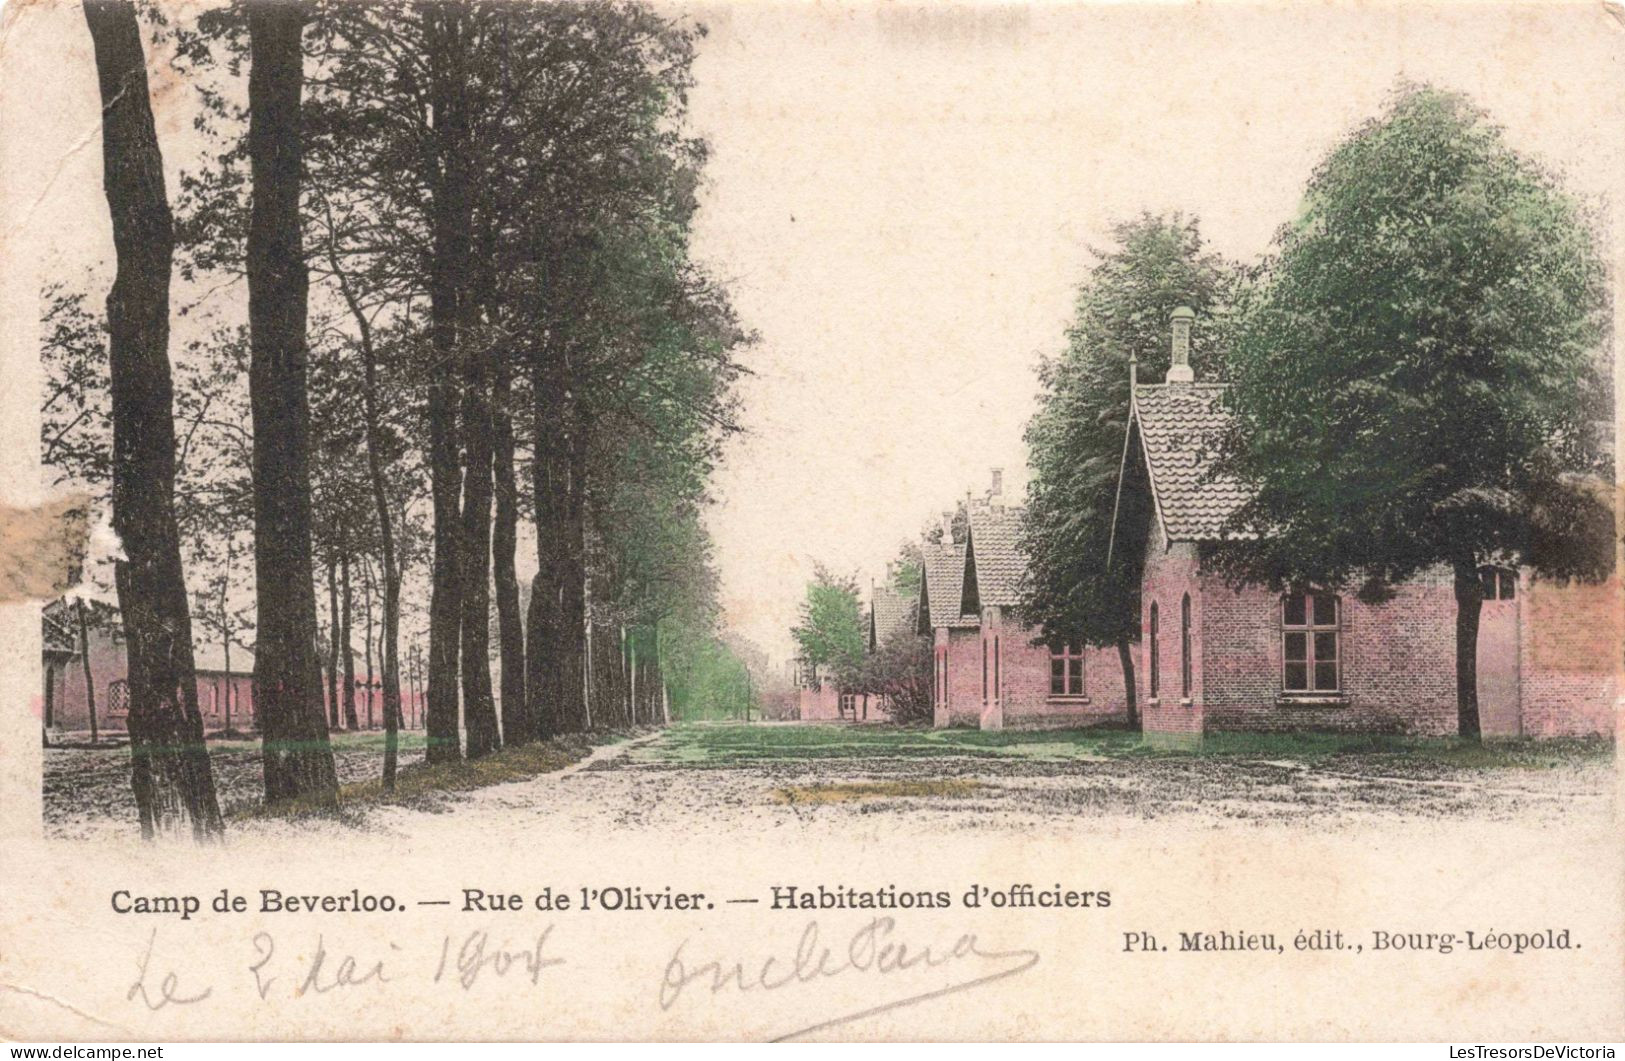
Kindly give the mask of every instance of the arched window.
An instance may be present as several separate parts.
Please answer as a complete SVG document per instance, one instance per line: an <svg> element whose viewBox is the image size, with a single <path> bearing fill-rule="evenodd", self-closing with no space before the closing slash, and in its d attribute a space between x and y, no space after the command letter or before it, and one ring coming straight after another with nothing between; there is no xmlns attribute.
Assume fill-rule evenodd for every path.
<svg viewBox="0 0 1625 1061"><path fill-rule="evenodd" d="M1320 593L1298 593L1285 596L1282 603L1283 671L1283 690L1288 693L1336 693L1341 689L1340 600L1336 595Z"/></svg>
<svg viewBox="0 0 1625 1061"><path fill-rule="evenodd" d="M1191 632L1192 624L1190 595L1186 593L1182 598L1181 608L1181 694L1183 698L1189 699L1192 694L1192 683Z"/></svg>
<svg viewBox="0 0 1625 1061"><path fill-rule="evenodd" d="M1159 605L1154 601L1150 604L1149 617L1149 652L1150 656L1149 675L1150 699L1158 699L1160 682L1159 623Z"/></svg>
<svg viewBox="0 0 1625 1061"><path fill-rule="evenodd" d="M944 654L939 650L934 654L933 671L933 705L939 708L942 704L944 683L943 679L944 663Z"/></svg>

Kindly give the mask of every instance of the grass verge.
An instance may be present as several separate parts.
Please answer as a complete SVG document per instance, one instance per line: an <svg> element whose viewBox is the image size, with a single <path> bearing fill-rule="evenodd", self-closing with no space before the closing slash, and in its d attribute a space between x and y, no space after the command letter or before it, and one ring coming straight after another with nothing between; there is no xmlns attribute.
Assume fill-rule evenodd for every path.
<svg viewBox="0 0 1625 1061"><path fill-rule="evenodd" d="M786 725L690 724L673 726L660 741L634 752L637 761L701 767L726 767L761 763L837 759L954 757L1056 761L1223 758L1316 762L1340 756L1371 760L1400 759L1468 769L1545 769L1609 757L1614 743L1606 739L1530 739L1477 742L1456 739L1315 732L1279 733L1209 732L1198 748L1152 748L1138 731L1119 725L1048 731L936 729L879 725Z"/></svg>

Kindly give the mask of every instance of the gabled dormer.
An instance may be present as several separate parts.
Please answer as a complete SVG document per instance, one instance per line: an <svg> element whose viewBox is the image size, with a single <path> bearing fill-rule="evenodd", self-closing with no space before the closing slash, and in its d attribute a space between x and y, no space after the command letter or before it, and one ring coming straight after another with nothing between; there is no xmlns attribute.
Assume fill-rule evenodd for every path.
<svg viewBox="0 0 1625 1061"><path fill-rule="evenodd" d="M960 596L960 616L977 617L981 613L980 590L977 578L977 568L975 556L974 532L967 532L963 578Z"/></svg>

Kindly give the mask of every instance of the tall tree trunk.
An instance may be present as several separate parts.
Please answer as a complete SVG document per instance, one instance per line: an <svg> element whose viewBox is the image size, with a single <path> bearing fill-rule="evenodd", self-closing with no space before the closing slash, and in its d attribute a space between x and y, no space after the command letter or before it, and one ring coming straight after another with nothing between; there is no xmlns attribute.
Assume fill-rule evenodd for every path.
<svg viewBox="0 0 1625 1061"><path fill-rule="evenodd" d="M228 578L222 584L220 599L220 611L222 638L222 658L225 682L223 710L224 710L224 727L228 734L230 730L232 677L230 649L232 640L226 594L229 583L229 567Z"/></svg>
<svg viewBox="0 0 1625 1061"><path fill-rule="evenodd" d="M634 725L643 726L651 723L653 716L652 708L654 700L647 629L641 626L634 629L632 641L632 658L634 689Z"/></svg>
<svg viewBox="0 0 1625 1061"><path fill-rule="evenodd" d="M463 705L468 758L482 757L501 747L489 663L492 503L492 415L490 405L490 383L485 368L487 348L466 352L463 419L467 464L462 505L463 537L461 549L463 563L461 652Z"/></svg>
<svg viewBox="0 0 1625 1061"><path fill-rule="evenodd" d="M341 540L340 568L341 578L341 613L342 621L341 644L343 685L342 696L345 728L352 732L360 728L356 706L356 676L354 663L352 622L354 597L350 576L350 559L346 534Z"/></svg>
<svg viewBox="0 0 1625 1061"><path fill-rule="evenodd" d="M233 631L231 624L227 597L230 584L232 564L234 557L230 538L228 537L226 547L225 569L222 581L219 602L220 627L222 635L222 655L225 672L224 701L223 705L225 731L229 734L231 730L231 705L233 686L230 651Z"/></svg>
<svg viewBox="0 0 1625 1061"><path fill-rule="evenodd" d="M339 280L341 293L357 325L363 357L363 406L367 446L368 473L375 510L379 525L384 587L382 636L383 700L385 739L382 783L386 792L394 789L397 770L399 733L401 725L401 693L399 659L399 616L401 575L396 555L393 513L389 504L381 450L383 444L377 368L377 353L370 322L339 263L332 241L328 245L330 264Z"/></svg>
<svg viewBox="0 0 1625 1061"><path fill-rule="evenodd" d="M366 729L370 730L374 729L374 689L376 680L374 669L374 610L373 606L374 586L370 563L363 563L364 585L364 659L366 671L365 688Z"/></svg>
<svg viewBox="0 0 1625 1061"><path fill-rule="evenodd" d="M1477 682L1477 644L1483 598L1482 585L1476 565L1472 559L1458 561L1453 565L1454 591L1457 606L1456 629L1456 682L1459 736L1478 741L1481 735Z"/></svg>
<svg viewBox="0 0 1625 1061"><path fill-rule="evenodd" d="M470 269L470 234L473 199L465 54L470 33L470 12L461 4L434 4L425 10L425 44L428 57L435 155L440 161L432 188L432 240L429 291L432 346L436 362L428 392L428 440L433 516L433 543L426 759L431 763L457 760L461 756L458 695L462 580L460 495L462 491L457 424L457 386L461 377L459 341L468 317L467 277Z"/></svg>
<svg viewBox="0 0 1625 1061"><path fill-rule="evenodd" d="M85 603L81 598L77 603L77 614L80 637L82 672L86 688L88 715L92 744L97 743L99 739L95 697L95 688L90 656L88 636L88 626Z"/></svg>
<svg viewBox="0 0 1625 1061"><path fill-rule="evenodd" d="M567 444L566 487L562 529L560 634L558 663L561 680L560 713L566 732L582 732L590 727L591 721L586 698L585 683L587 598L585 551L585 504L587 449L583 415L578 398L572 394L566 404Z"/></svg>
<svg viewBox="0 0 1625 1061"><path fill-rule="evenodd" d="M526 676L527 714L538 738L548 739L566 731L560 705L560 693L564 683L558 668L562 572L560 523L564 502L565 459L562 435L564 378L555 342L549 338L534 349L530 362L532 380L534 456L532 464L532 483L537 541L538 571L533 581L527 621Z"/></svg>
<svg viewBox="0 0 1625 1061"><path fill-rule="evenodd" d="M619 689L625 722L629 726L636 725L636 720L633 699L633 684L631 678L631 651L627 626L621 625L618 629L618 657Z"/></svg>
<svg viewBox="0 0 1625 1061"><path fill-rule="evenodd" d="M1127 637L1117 640L1116 645L1125 687L1126 721L1130 727L1138 726L1137 694L1135 674L1130 643Z"/></svg>
<svg viewBox="0 0 1625 1061"><path fill-rule="evenodd" d="M328 664L328 715L330 731L340 729L339 700L339 649L341 628L339 618L339 607L336 557L329 554L326 564L329 600L329 626L330 630Z"/></svg>
<svg viewBox="0 0 1625 1061"><path fill-rule="evenodd" d="M526 700L525 632L522 620L516 561L518 514L518 488L515 463L515 445L512 416L512 359L502 355L496 364L492 406L495 515L492 538L494 582L499 631L502 734L505 745L530 743L536 736Z"/></svg>
<svg viewBox="0 0 1625 1061"><path fill-rule="evenodd" d="M93 41L103 115L104 187L111 215L118 271L107 301L111 416L113 424L112 499L114 528L122 543L124 558L116 563L115 578L126 637L132 782L144 837L189 823L196 839L212 839L223 831L197 700L190 617L173 505L175 462L172 379L167 350L173 228L150 103L141 33L133 4L125 0L86 0L83 11Z"/></svg>
<svg viewBox="0 0 1625 1061"><path fill-rule="evenodd" d="M45 683L44 698L44 710L42 723L44 744L49 746L49 731L54 724L55 694L55 683L56 665L54 661L48 661L45 667L44 678Z"/></svg>
<svg viewBox="0 0 1625 1061"><path fill-rule="evenodd" d="M617 628L597 623L593 628L592 653L595 677L594 716L599 726L609 728L624 728L629 722L623 710L624 704L619 690L620 667L620 648Z"/></svg>
<svg viewBox="0 0 1625 1061"><path fill-rule="evenodd" d="M654 669L654 684L657 690L658 698L653 720L654 724L663 726L669 724L669 699L661 652L660 628L658 621L652 628L653 643L651 656Z"/></svg>
<svg viewBox="0 0 1625 1061"><path fill-rule="evenodd" d="M258 615L254 691L264 744L265 790L268 804L297 799L328 805L337 801L337 781L321 694L312 552L306 333L308 282L303 254L300 209L302 142L301 116L303 4L280 0L253 0L247 5L250 56L248 141L252 187L252 205L247 245L251 361L250 384L254 440L253 477Z"/></svg>

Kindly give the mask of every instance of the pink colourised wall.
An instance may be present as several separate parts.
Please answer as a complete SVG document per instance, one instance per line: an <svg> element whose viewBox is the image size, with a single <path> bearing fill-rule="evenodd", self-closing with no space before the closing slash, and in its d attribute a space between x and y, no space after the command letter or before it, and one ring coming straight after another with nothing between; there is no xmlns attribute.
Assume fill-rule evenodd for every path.
<svg viewBox="0 0 1625 1061"><path fill-rule="evenodd" d="M804 687L800 688L799 705L799 716L802 721L835 721L840 719L839 704L839 693L832 681L826 681L817 689Z"/></svg>
<svg viewBox="0 0 1625 1061"><path fill-rule="evenodd" d="M97 732L122 733L126 730L126 715L114 711L113 683L128 680L123 640L106 630L92 627L89 635L91 674L95 687ZM82 658L78 655L68 660L56 657L42 669L42 699L44 695L44 669L52 668L49 729L62 733L89 734L90 718ZM213 733L227 728L226 703L227 675L219 671L201 671L197 676L198 705L206 732ZM252 674L248 669L231 673L230 729L243 732L254 728ZM422 709L421 697L402 685L402 722L409 727L420 724ZM382 689L373 689L373 728L383 728ZM366 688L356 689L357 719L366 726ZM328 688L324 672L322 689L325 710Z"/></svg>
<svg viewBox="0 0 1625 1061"><path fill-rule="evenodd" d="M981 678L981 641L979 629L957 627L938 630L939 650L945 637L947 658L947 697L946 710L938 716L937 725L979 725L983 700Z"/></svg>
<svg viewBox="0 0 1625 1061"><path fill-rule="evenodd" d="M939 628L936 632L935 655L938 667L946 655L948 680L946 704L939 688L933 719L936 726L961 725L985 728L1041 729L1088 725L1124 715L1126 701L1116 650L1089 649L1085 655L1084 696L1053 697L1050 693L1051 656L1047 645L1032 643L1042 634L1039 628L1020 625L996 608L988 608L978 627ZM987 668L984 698L984 652Z"/></svg>
<svg viewBox="0 0 1625 1061"><path fill-rule="evenodd" d="M1525 736L1573 736L1617 733L1619 724L1618 679L1622 639L1622 602L1619 579L1613 578L1599 584L1565 584L1525 576L1520 608L1521 717Z"/></svg>
<svg viewBox="0 0 1625 1061"><path fill-rule="evenodd" d="M1146 545L1138 664L1144 732L1157 739L1186 743L1207 730L1333 730L1445 736L1459 732L1455 690L1455 602L1452 576L1446 568L1431 569L1398 586L1392 600L1370 605L1347 593L1340 597L1341 696L1327 703L1282 695L1281 596L1253 586L1237 590L1200 568L1195 545L1184 541L1164 546L1154 520ZM1583 736L1616 732L1616 666L1620 649L1620 600L1617 583L1557 585L1525 574L1519 579L1519 706L1524 736ZM1180 608L1186 592L1192 597L1192 689L1186 698L1181 687ZM1153 601L1160 609L1159 698L1150 698L1150 614Z"/></svg>

